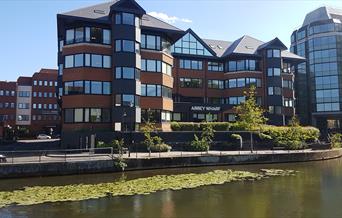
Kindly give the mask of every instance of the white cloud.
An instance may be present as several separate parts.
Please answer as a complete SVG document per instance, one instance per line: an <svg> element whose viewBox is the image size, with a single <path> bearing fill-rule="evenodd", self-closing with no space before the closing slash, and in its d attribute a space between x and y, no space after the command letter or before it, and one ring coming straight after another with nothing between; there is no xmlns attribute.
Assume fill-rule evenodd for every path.
<svg viewBox="0 0 342 218"><path fill-rule="evenodd" d="M170 16L164 13L160 12L149 12L148 14L152 16L162 20L168 23L172 24L177 22L192 23L192 20L191 20L187 18L179 18L175 16Z"/></svg>

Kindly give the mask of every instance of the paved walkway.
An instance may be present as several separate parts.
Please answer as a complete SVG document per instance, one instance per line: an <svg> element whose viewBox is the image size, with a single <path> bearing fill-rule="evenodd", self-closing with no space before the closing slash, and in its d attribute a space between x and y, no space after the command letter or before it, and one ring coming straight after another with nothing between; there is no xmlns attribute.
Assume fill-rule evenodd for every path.
<svg viewBox="0 0 342 218"><path fill-rule="evenodd" d="M134 152L129 155L128 153L124 154L122 158L129 159L137 159L160 158L185 157L196 156L210 156L233 155L247 155L273 154L296 153L306 153L319 152L319 150L304 149L306 150L288 151L290 150L264 150L254 151L252 154L251 151L220 151L198 152L187 152L175 151L160 153L136 153ZM22 157L11 157L11 155L7 155L7 163L0 163L0 164L12 164L35 163L40 163L63 162L91 161L98 160L109 160L118 157L117 153L113 155L107 154L95 154L91 152L82 152L84 153L62 155L64 154L49 154L48 156L44 155L34 155Z"/></svg>

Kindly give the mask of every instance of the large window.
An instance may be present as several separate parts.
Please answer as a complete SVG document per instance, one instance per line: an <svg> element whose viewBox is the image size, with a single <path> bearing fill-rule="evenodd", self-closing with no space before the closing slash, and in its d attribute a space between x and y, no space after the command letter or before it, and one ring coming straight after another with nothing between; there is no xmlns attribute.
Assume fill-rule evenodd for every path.
<svg viewBox="0 0 342 218"><path fill-rule="evenodd" d="M111 111L110 109L100 108L74 108L72 109L64 109L64 122L67 123L107 123L111 122Z"/></svg>
<svg viewBox="0 0 342 218"><path fill-rule="evenodd" d="M283 101L283 106L286 107L293 107L293 102L295 101L291 98L284 98Z"/></svg>
<svg viewBox="0 0 342 218"><path fill-rule="evenodd" d="M314 51L309 53L309 60L311 64L313 63L318 64L316 63L332 62L336 62L337 60L337 50L335 49L330 49L326 50L322 50Z"/></svg>
<svg viewBox="0 0 342 218"><path fill-rule="evenodd" d="M139 22L136 22L140 19L137 17L136 18L134 14L122 12L123 13L117 13L115 17L115 24L116 24L133 25L134 27L134 25L139 26Z"/></svg>
<svg viewBox="0 0 342 218"><path fill-rule="evenodd" d="M127 94L117 94L115 97L115 106L122 106L129 107L140 106L140 100L138 96Z"/></svg>
<svg viewBox="0 0 342 218"><path fill-rule="evenodd" d="M109 82L95 81L73 81L69 82L65 82L64 85L64 95L76 95L85 94L104 95L110 95L111 93L111 83Z"/></svg>
<svg viewBox="0 0 342 218"><path fill-rule="evenodd" d="M291 80L283 80L282 85L283 83L283 88L293 89L293 81Z"/></svg>
<svg viewBox="0 0 342 218"><path fill-rule="evenodd" d="M269 96L274 95L281 95L281 91L282 93L281 88L282 87L268 87L268 95L271 95Z"/></svg>
<svg viewBox="0 0 342 218"><path fill-rule="evenodd" d="M245 99L245 96L236 96L232 97L228 97L227 100L227 104L232 105L237 105L245 101L246 97Z"/></svg>
<svg viewBox="0 0 342 218"><path fill-rule="evenodd" d="M203 63L202 61L192 60L180 59L180 68L183 69L201 70L203 69Z"/></svg>
<svg viewBox="0 0 342 218"><path fill-rule="evenodd" d="M150 35L142 34L141 37L141 48L146 49L156 50L160 51L161 49L161 38L160 36Z"/></svg>
<svg viewBox="0 0 342 218"><path fill-rule="evenodd" d="M18 96L21 97L26 97L24 98L30 97L30 91L18 91Z"/></svg>
<svg viewBox="0 0 342 218"><path fill-rule="evenodd" d="M140 79L140 70L132 67L116 67L115 74L116 79Z"/></svg>
<svg viewBox="0 0 342 218"><path fill-rule="evenodd" d="M257 69L256 65L256 61L254 60L239 60L235 61L230 61L227 63L228 69L226 70L230 72L241 71L255 71Z"/></svg>
<svg viewBox="0 0 342 218"><path fill-rule="evenodd" d="M309 35L320 33L327 32L331 32L335 31L335 25L334 23L328 23L330 24L325 24L313 26L312 25L309 29Z"/></svg>
<svg viewBox="0 0 342 218"><path fill-rule="evenodd" d="M208 88L217 89L224 89L224 81L222 80L208 80Z"/></svg>
<svg viewBox="0 0 342 218"><path fill-rule="evenodd" d="M141 69L142 71L151 72L161 72L167 75L171 76L172 74L172 66L164 62L158 60L148 59L142 59L141 62Z"/></svg>
<svg viewBox="0 0 342 218"><path fill-rule="evenodd" d="M247 87L254 86L258 88L261 87L261 79L257 78L238 78L236 79L230 79L225 81L225 88L236 88Z"/></svg>
<svg viewBox="0 0 342 218"><path fill-rule="evenodd" d="M134 41L128 40L116 40L115 43L115 51L118 52L125 52L136 53L140 53L140 45Z"/></svg>
<svg viewBox="0 0 342 218"><path fill-rule="evenodd" d="M185 88L202 88L202 79L196 78L180 78L180 87Z"/></svg>
<svg viewBox="0 0 342 218"><path fill-rule="evenodd" d="M192 34L188 33L180 39L174 44L173 48L173 52L176 53L190 54L195 55L199 55L212 56L212 55Z"/></svg>
<svg viewBox="0 0 342 218"><path fill-rule="evenodd" d="M208 71L214 71L223 72L224 68L224 67L223 63L213 62L208 62Z"/></svg>
<svg viewBox="0 0 342 218"><path fill-rule="evenodd" d="M155 97L159 97L161 96L169 98L172 98L172 90L171 88L160 85L150 84L141 84L141 96Z"/></svg>
<svg viewBox="0 0 342 218"><path fill-rule="evenodd" d="M66 40L65 44L69 44L85 42L91 43L106 44L111 44L111 32L109 29L105 29L96 27L78 27L78 28L66 30Z"/></svg>
<svg viewBox="0 0 342 218"><path fill-rule="evenodd" d="M324 37L319 37L312 39L309 40L309 51L315 50L319 50L328 49L336 48L336 36L328 36Z"/></svg>
<svg viewBox="0 0 342 218"><path fill-rule="evenodd" d="M274 76L280 76L281 72L280 68L267 68L267 76L271 77Z"/></svg>
<svg viewBox="0 0 342 218"><path fill-rule="evenodd" d="M86 67L103 68L111 68L111 56L95 54L76 54L74 55L69 55L65 56L65 60L64 65L65 68Z"/></svg>
<svg viewBox="0 0 342 218"><path fill-rule="evenodd" d="M267 52L267 57L270 58L280 58L281 56L281 51L278 49L268 49Z"/></svg>

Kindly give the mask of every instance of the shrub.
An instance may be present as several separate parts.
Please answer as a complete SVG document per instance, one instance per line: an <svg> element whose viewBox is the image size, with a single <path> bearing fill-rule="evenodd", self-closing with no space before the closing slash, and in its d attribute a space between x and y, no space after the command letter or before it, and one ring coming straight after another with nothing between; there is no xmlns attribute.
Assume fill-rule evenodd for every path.
<svg viewBox="0 0 342 218"><path fill-rule="evenodd" d="M162 144L155 144L150 147L152 153L153 152L169 152L171 150L171 146L168 145L164 143L160 143Z"/></svg>
<svg viewBox="0 0 342 218"><path fill-rule="evenodd" d="M209 149L209 145L202 137L201 139L196 135L194 135L194 139L191 143L190 146L190 150L193 151L208 151Z"/></svg>
<svg viewBox="0 0 342 218"><path fill-rule="evenodd" d="M336 133L330 136L329 137L331 145L331 148L341 148L342 142L342 134L338 133Z"/></svg>
<svg viewBox="0 0 342 218"><path fill-rule="evenodd" d="M198 151L209 151L211 145L213 141L214 135L214 130L212 126L213 125L204 125L203 128L200 140L199 138L195 133L194 138L194 139L191 143L191 150Z"/></svg>
<svg viewBox="0 0 342 218"><path fill-rule="evenodd" d="M102 141L98 141L96 145L96 148L106 148L111 147L111 145L106 143Z"/></svg>

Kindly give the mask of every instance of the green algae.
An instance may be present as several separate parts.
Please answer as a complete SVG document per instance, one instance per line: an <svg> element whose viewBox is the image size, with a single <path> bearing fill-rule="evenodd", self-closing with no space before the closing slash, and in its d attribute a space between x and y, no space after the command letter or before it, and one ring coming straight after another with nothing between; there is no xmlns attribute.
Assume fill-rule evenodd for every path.
<svg viewBox="0 0 342 218"><path fill-rule="evenodd" d="M11 191L0 192L0 208L15 204L16 205L30 205L53 202L77 201L95 199L106 197L140 195L147 195L158 191L171 190L191 189L203 186L216 185L237 181L253 181L268 178L274 176L286 176L295 175L296 171L289 170L263 169L258 173L243 171L221 170L216 170L211 172L196 174L192 173L188 174L170 175L160 175L144 178L129 180L122 180L110 183L90 184L83 184L60 186L45 186L25 187L24 189Z"/></svg>

